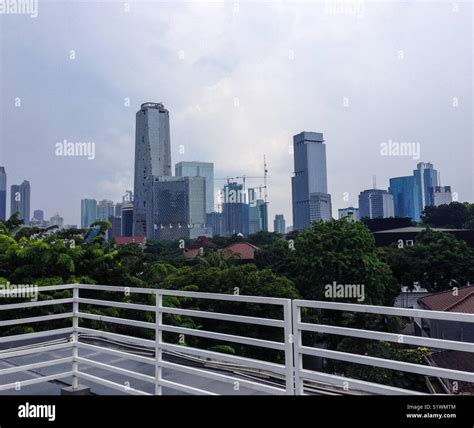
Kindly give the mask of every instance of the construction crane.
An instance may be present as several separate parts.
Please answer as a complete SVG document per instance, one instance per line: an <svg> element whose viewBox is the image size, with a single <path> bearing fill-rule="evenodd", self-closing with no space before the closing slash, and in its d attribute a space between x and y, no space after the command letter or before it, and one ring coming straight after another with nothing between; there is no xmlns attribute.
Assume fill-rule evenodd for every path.
<svg viewBox="0 0 474 428"><path fill-rule="evenodd" d="M252 179L258 179L265 178L262 176L255 176L241 175L243 176L238 176L234 178L237 179L242 179L243 181L243 190L245 193L246 187L246 180L247 178Z"/></svg>

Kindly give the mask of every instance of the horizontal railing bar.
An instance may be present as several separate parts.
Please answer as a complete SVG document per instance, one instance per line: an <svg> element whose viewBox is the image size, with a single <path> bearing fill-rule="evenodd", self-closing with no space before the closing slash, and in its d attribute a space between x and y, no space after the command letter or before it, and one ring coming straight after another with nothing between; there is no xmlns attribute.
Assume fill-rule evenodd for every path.
<svg viewBox="0 0 474 428"><path fill-rule="evenodd" d="M134 354L129 352L121 351L110 348L93 345L79 341L77 344L78 348L81 349L89 350L97 352L101 352L119 357L125 358L139 362L148 364L155 365L155 359L153 358L143 356Z"/></svg>
<svg viewBox="0 0 474 428"><path fill-rule="evenodd" d="M72 363L73 359L71 355L71 357L62 358L29 364L20 366L17 366L0 370L0 376L14 373L32 370L40 368L52 366L61 364Z"/></svg>
<svg viewBox="0 0 474 428"><path fill-rule="evenodd" d="M299 373L301 378L319 382L325 382L335 386L341 387L345 390L356 390L378 394L391 395L426 395L421 392L383 385L375 383L329 374L305 369L301 369Z"/></svg>
<svg viewBox="0 0 474 428"><path fill-rule="evenodd" d="M77 316L81 318L113 323L138 327L146 328L151 329L155 329L156 327L155 323L145 322L146 321L133 320L124 318L105 316L103 315L91 314L83 312L77 312Z"/></svg>
<svg viewBox="0 0 474 428"><path fill-rule="evenodd" d="M159 383L162 386L166 387L183 392L195 395L218 395L218 394L208 391L193 387L187 385L181 384L167 380L161 379Z"/></svg>
<svg viewBox="0 0 474 428"><path fill-rule="evenodd" d="M123 309L131 309L144 311L155 312L157 307L150 305L146 305L130 303L111 301L94 299L78 298L77 302L81 304L86 304L102 306L122 308Z"/></svg>
<svg viewBox="0 0 474 428"><path fill-rule="evenodd" d="M152 295L156 294L156 289L146 288L130 287L116 286L98 285L82 284L78 284L77 287L81 290L105 291L114 292L118 292L126 294L130 293L143 294L147 294Z"/></svg>
<svg viewBox="0 0 474 428"><path fill-rule="evenodd" d="M474 373L449 369L427 366L399 361L349 353L318 348L311 348L302 346L300 349L301 354L310 355L354 363L358 364L369 365L388 369L414 373L427 376L432 376L468 382L474 382Z"/></svg>
<svg viewBox="0 0 474 428"><path fill-rule="evenodd" d="M285 344L281 342L270 341L268 340L258 339L241 336L227 334L208 331L167 325L162 325L160 330L168 332L193 336L203 337L205 338L249 345L284 351L285 349Z"/></svg>
<svg viewBox="0 0 474 428"><path fill-rule="evenodd" d="M75 288L77 286L74 284L67 284L63 285L52 285L42 286L38 286L38 289L39 293L47 291L53 291L70 290Z"/></svg>
<svg viewBox="0 0 474 428"><path fill-rule="evenodd" d="M0 351L0 360L15 357L39 353L52 351L65 349L72 348L72 342L63 343L54 345L47 345L43 347L37 347L29 349L24 349L13 351L8 352Z"/></svg>
<svg viewBox="0 0 474 428"><path fill-rule="evenodd" d="M438 339L407 335L393 333L379 332L368 330L332 326L317 324L300 323L296 326L303 331L307 331L331 334L344 336L387 341L396 343L434 348L454 350L468 352L474 352L474 343Z"/></svg>
<svg viewBox="0 0 474 428"><path fill-rule="evenodd" d="M0 337L0 343L6 343L14 341L31 339L36 338L45 337L54 335L65 334L72 334L73 330L72 326L67 328L56 329L44 331L32 333L27 333Z"/></svg>
<svg viewBox="0 0 474 428"><path fill-rule="evenodd" d="M283 327L285 324L283 320L267 318L255 317L212 312L166 307L162 307L161 310L162 313L174 314L202 318L229 321L252 324L270 326L279 327Z"/></svg>
<svg viewBox="0 0 474 428"><path fill-rule="evenodd" d="M8 320L4 321L0 321L0 327L12 325L24 324L38 322L54 320L69 318L73 317L73 312L64 313L56 314L41 316L25 318Z"/></svg>
<svg viewBox="0 0 474 428"><path fill-rule="evenodd" d="M110 338L113 339L125 341L128 341L132 343L137 343L145 346L149 346L154 348L155 344L154 340L145 339L132 336L115 333L108 332L81 327L78 327L77 331L80 333L84 333L97 336Z"/></svg>
<svg viewBox="0 0 474 428"><path fill-rule="evenodd" d="M80 363L112 372L122 375L127 376L143 381L149 382L155 384L155 377L147 375L137 372L125 369L96 361L87 358L81 357L77 357L76 360Z"/></svg>
<svg viewBox="0 0 474 428"><path fill-rule="evenodd" d="M291 299L257 296L240 295L217 293L193 292L188 291L174 290L168 290L160 289L159 292L164 296L169 296L182 297L203 299L216 300L220 300L240 302L253 303L267 304L278 305L283 305Z"/></svg>
<svg viewBox="0 0 474 428"><path fill-rule="evenodd" d="M161 367L186 373L226 383L233 383L238 382L239 386L244 386L254 390L275 394L286 394L284 387L284 385L280 388L268 385L254 381L246 380L230 375L226 375L212 372L208 370L191 367L165 361L160 362Z"/></svg>
<svg viewBox="0 0 474 428"><path fill-rule="evenodd" d="M77 374L78 378L88 380L91 382L103 385L108 387L131 395L153 395L144 391L122 385L105 379L92 375L86 373L78 370Z"/></svg>
<svg viewBox="0 0 474 428"><path fill-rule="evenodd" d="M33 307L38 307L54 305L59 305L64 304L73 303L73 298L65 298L63 299L58 299L39 301L31 302L27 302L11 304L0 304L0 310L6 310L21 309Z"/></svg>
<svg viewBox="0 0 474 428"><path fill-rule="evenodd" d="M67 378L73 375L72 371L65 372L46 376L41 376L36 378L0 385L0 391L8 390L11 389L15 389L40 383Z"/></svg>
<svg viewBox="0 0 474 428"><path fill-rule="evenodd" d="M214 363L225 362L233 364L241 365L245 368L251 368L269 371L277 374L286 375L286 370L284 365L265 361L216 352L214 351L210 351L197 348L166 343L163 343L159 346L164 350L191 355L208 359L210 363Z"/></svg>
<svg viewBox="0 0 474 428"><path fill-rule="evenodd" d="M474 314L425 310L400 308L380 306L366 305L347 303L331 302L317 301L293 300L293 304L297 307L301 307L323 309L374 314L378 314L416 318L421 318L463 322L474 323Z"/></svg>

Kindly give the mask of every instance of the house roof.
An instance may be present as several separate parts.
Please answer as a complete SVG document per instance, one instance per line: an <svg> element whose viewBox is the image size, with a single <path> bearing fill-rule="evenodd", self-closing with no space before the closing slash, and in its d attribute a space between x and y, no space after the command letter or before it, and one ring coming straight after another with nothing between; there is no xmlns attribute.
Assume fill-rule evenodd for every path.
<svg viewBox="0 0 474 428"><path fill-rule="evenodd" d="M452 290L431 294L419 299L419 302L429 309L431 310L442 311L468 313L474 313L474 285L458 288L456 295Z"/></svg>
<svg viewBox="0 0 474 428"><path fill-rule="evenodd" d="M239 255L241 260L254 260L255 256L255 251L260 248L248 242L237 242L225 247L224 251L232 253Z"/></svg>
<svg viewBox="0 0 474 428"><path fill-rule="evenodd" d="M124 245L132 243L142 244L145 243L146 238L142 236L132 236L128 237L115 237L114 240L117 245Z"/></svg>

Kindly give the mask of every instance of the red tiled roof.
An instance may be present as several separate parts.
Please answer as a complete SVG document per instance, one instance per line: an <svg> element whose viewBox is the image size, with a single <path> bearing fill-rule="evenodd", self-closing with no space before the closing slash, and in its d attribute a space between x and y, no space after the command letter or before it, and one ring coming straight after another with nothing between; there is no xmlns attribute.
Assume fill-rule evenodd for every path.
<svg viewBox="0 0 474 428"><path fill-rule="evenodd" d="M142 244L145 243L146 238L142 236L133 236L129 237L115 237L114 240L117 245L124 245L132 243Z"/></svg>
<svg viewBox="0 0 474 428"><path fill-rule="evenodd" d="M255 251L260 248L248 242L238 242L233 244L232 244L225 248L224 251L232 253L239 255L241 260L254 260L255 256Z"/></svg>
<svg viewBox="0 0 474 428"><path fill-rule="evenodd" d="M199 253L200 252L200 248L189 248L184 250L184 255L186 259L191 260L195 258Z"/></svg>
<svg viewBox="0 0 474 428"><path fill-rule="evenodd" d="M457 293L454 293L454 290L450 290L429 295L420 299L418 301L431 310L442 311L468 313L474 313L474 285L463 287L457 289Z"/></svg>

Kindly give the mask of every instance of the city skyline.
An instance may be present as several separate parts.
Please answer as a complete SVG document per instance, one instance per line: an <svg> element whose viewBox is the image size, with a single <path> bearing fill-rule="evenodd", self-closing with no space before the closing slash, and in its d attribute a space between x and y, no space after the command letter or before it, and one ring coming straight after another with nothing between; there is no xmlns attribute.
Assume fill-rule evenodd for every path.
<svg viewBox="0 0 474 428"><path fill-rule="evenodd" d="M381 5L365 4L363 16L330 14L323 5L307 5L302 7L242 4L236 13L232 5L181 5L162 3L158 9L146 4L133 4L129 14L112 4L96 5L88 8L42 5L35 21L19 16L5 21L3 60L5 64L0 143L0 165L6 167L9 183L31 182L31 209L43 209L48 218L58 211L67 223L80 224L79 208L81 198L120 200L125 188L133 188L134 115L141 103L150 100L162 101L170 112L171 154L174 165L182 161L214 162L215 177L261 175L263 154L267 154L268 170L269 219L282 212L291 224L290 179L292 172L291 136L303 130L323 132L327 141L328 193L332 194L333 218L338 209L357 204L358 192L369 187L375 173L380 188L388 188L388 179L412 172L420 161L433 163L443 173L441 185L450 185L460 201L472 201L472 63L463 53L471 49L472 5L461 3L456 13L450 4L422 4L416 8L401 4ZM124 30L115 38L99 37L93 29L90 36L97 44L87 43L70 35L105 15L111 18L107 25L120 25ZM55 155L55 145L66 140L72 142L96 142L93 157ZM417 142L420 149L411 155L381 154L382 143ZM195 19L203 9L215 19L215 29ZM232 47L237 36L253 40L244 51ZM24 69L18 51L30 56L34 76ZM115 55L111 62L99 55L104 49L114 51L118 45L123 55ZM34 52L18 34L26 32L37 41ZM254 17L270 16L272 21L253 30ZM142 36L158 31L163 43ZM317 21L323 38L309 31ZM373 40L386 33L383 44ZM160 74L147 72L159 66ZM436 69L436 79L426 79ZM64 18L74 13L72 23ZM263 183L257 179L247 187ZM443 35L434 30L442 25ZM183 25L170 25L176 19ZM275 29L285 27L284 35ZM69 85L79 79L82 83Z"/></svg>

